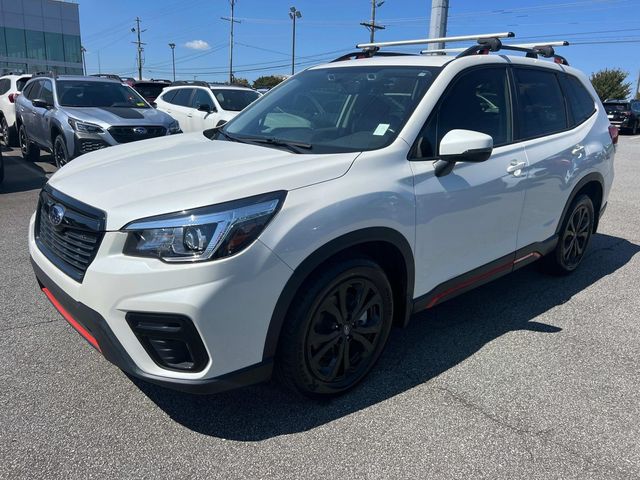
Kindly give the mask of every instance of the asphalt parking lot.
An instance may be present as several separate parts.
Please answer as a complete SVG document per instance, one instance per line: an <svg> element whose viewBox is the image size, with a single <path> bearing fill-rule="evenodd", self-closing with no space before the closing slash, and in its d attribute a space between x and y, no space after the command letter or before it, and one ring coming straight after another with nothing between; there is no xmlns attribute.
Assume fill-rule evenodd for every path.
<svg viewBox="0 0 640 480"><path fill-rule="evenodd" d="M26 228L40 188L55 169L44 155L41 162L27 165L15 152L5 153L6 182L0 187L0 446L0 478L479 478L628 479L640 476L640 190L640 136L622 136L618 150L615 183L602 224L578 273L564 278L547 277L532 266L455 299L417 317L406 330L395 330L379 365L355 392L325 405L294 399L270 384L210 397L189 396L131 380L87 345L59 315L38 288L29 265Z"/></svg>

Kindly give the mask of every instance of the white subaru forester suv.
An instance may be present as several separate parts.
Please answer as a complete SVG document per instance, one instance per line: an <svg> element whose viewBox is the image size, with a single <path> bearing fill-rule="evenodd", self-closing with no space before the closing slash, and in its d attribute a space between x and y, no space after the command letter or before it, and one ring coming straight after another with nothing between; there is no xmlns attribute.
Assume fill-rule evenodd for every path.
<svg viewBox="0 0 640 480"><path fill-rule="evenodd" d="M94 347L125 372L150 382L185 391L210 393L268 380L273 375L294 391L314 397L326 397L347 391L365 377L380 355L393 325L404 326L414 312L429 308L541 258L554 273L570 273L578 267L605 207L613 178L613 162L617 133L585 75L569 66L548 47L527 49L504 45L494 35L457 56L381 54L377 47L301 72L265 95L220 129L142 141L88 154L61 168L44 187L30 225L30 254L40 287L69 323ZM508 49L526 51L528 57L480 54Z"/></svg>

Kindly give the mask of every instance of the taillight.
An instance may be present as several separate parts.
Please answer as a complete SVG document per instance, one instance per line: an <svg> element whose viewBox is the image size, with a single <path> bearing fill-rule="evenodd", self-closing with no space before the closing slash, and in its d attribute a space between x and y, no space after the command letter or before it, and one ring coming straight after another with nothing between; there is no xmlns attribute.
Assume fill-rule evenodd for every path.
<svg viewBox="0 0 640 480"><path fill-rule="evenodd" d="M19 94L17 93L10 93L8 97L10 103L14 103L15 101L15 100Z"/></svg>
<svg viewBox="0 0 640 480"><path fill-rule="evenodd" d="M609 125L608 129L613 144L617 146L619 134L619 130L616 126L610 125Z"/></svg>

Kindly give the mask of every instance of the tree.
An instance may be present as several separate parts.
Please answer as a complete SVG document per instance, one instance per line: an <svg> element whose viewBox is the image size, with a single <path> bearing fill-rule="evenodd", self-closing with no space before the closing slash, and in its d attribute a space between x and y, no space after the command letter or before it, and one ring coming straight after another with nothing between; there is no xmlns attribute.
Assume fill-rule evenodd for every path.
<svg viewBox="0 0 640 480"><path fill-rule="evenodd" d="M240 85L247 86L245 87L250 87L250 83L246 78L236 77L234 75L234 83Z"/></svg>
<svg viewBox="0 0 640 480"><path fill-rule="evenodd" d="M631 84L625 81L628 75L628 73L621 69L604 69L592 74L590 78L591 82L599 97L603 102L607 99L624 99L628 98L631 92Z"/></svg>
<svg viewBox="0 0 640 480"><path fill-rule="evenodd" d="M253 84L253 88L257 89L260 88L273 88L284 80L284 76L269 75L271 76L262 76L256 79Z"/></svg>

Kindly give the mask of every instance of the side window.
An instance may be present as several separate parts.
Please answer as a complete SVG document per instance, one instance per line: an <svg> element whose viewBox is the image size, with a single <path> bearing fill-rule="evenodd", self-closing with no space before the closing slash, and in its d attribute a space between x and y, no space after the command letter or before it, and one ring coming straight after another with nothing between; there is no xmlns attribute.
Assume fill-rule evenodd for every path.
<svg viewBox="0 0 640 480"><path fill-rule="evenodd" d="M53 91L52 82L48 80L42 81L42 86L40 92L40 98L46 101L48 104L53 105L54 103Z"/></svg>
<svg viewBox="0 0 640 480"><path fill-rule="evenodd" d="M194 89L190 88L185 88L183 89L178 89L177 93L173 99L171 103L181 106L190 106L190 100L192 93Z"/></svg>
<svg viewBox="0 0 640 480"><path fill-rule="evenodd" d="M592 115L595 110L595 104L593 99L589 93L577 78L569 75L562 75L561 78L562 87L566 95L573 126L580 124Z"/></svg>
<svg viewBox="0 0 640 480"><path fill-rule="evenodd" d="M514 73L516 80L516 89L518 93L518 110L517 115L519 126L519 140L527 139L552 134L567 129L567 117L564 99L555 72L537 69L514 68Z"/></svg>
<svg viewBox="0 0 640 480"><path fill-rule="evenodd" d="M11 81L8 79L0 79L0 95L2 95L6 93L10 89Z"/></svg>
<svg viewBox="0 0 640 480"><path fill-rule="evenodd" d="M504 145L512 141L512 118L509 85L507 78L507 70L503 67L491 67L472 70L462 73L445 93L442 99L431 114L413 146L410 158L432 158L438 156L439 144L446 133L454 129L464 129L485 133L493 138L494 146Z"/></svg>
<svg viewBox="0 0 640 480"><path fill-rule="evenodd" d="M163 100L169 103L173 103L173 99L177 93L178 90L176 89L172 90L170 90L165 93L161 96L162 100Z"/></svg>
<svg viewBox="0 0 640 480"><path fill-rule="evenodd" d="M30 100L37 99L40 92L41 86L42 81L34 81L30 86L26 92L24 93L26 98Z"/></svg>
<svg viewBox="0 0 640 480"><path fill-rule="evenodd" d="M206 90L202 89L196 89L194 94L192 98L190 106L196 109L203 105L209 105L210 107L214 107L213 101L210 95Z"/></svg>

